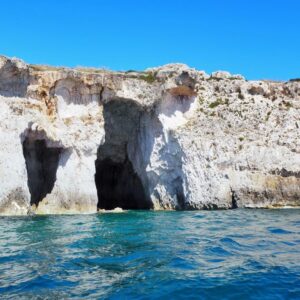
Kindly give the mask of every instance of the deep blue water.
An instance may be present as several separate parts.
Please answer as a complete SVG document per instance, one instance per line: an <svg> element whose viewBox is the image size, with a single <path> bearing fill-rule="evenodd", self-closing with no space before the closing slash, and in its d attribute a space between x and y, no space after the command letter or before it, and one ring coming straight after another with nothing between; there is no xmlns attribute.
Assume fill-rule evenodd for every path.
<svg viewBox="0 0 300 300"><path fill-rule="evenodd" d="M300 210L287 210L239 210L183 212L142 212L106 213L91 215L16 217L0 217L0 299L184 299L300 299Z"/></svg>

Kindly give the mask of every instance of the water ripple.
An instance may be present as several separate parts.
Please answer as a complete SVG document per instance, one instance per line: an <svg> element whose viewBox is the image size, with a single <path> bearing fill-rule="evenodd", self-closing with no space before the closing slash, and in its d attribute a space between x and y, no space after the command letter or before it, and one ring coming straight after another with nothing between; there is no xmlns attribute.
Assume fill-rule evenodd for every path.
<svg viewBox="0 0 300 300"><path fill-rule="evenodd" d="M299 210L290 210L245 210L182 212L129 212L117 214L103 214L71 216L0 217L0 299L9 299L165 299L300 299L300 233Z"/></svg>

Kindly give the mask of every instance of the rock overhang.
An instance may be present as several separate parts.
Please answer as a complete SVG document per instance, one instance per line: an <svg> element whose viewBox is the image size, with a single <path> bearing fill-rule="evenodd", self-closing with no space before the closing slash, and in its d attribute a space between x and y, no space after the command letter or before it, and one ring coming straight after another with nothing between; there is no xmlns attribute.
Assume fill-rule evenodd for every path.
<svg viewBox="0 0 300 300"><path fill-rule="evenodd" d="M109 149L102 153L112 153L126 144L122 157L127 155L131 165L127 165L125 174L136 173L154 209L172 209L231 208L234 198L234 207L245 207L294 206L299 205L299 191L293 174L297 174L300 148L297 136L300 124L298 117L300 90L299 82L247 81L241 76L219 71L210 75L181 64L172 64L139 72L117 72L87 68L75 69L28 65L19 60L1 57L0 62L1 132L3 142L11 135L11 145L1 146L1 178L16 178L15 182L7 182L0 187L0 203L5 203L5 212L9 211L9 206L16 214L16 207L20 207L20 213L24 213L30 203L26 183L26 168L21 146L26 128L39 132L38 140L45 140L48 147L67 149L58 162L56 180L52 190L41 201L39 213L70 212L97 212L98 197L94 179L99 150L108 141ZM124 103L124 108L118 117L118 109L113 110L112 120L119 125L109 139L106 116L108 103ZM140 108L138 118L133 117L129 102ZM10 195L15 195L18 190L24 201L13 202ZM9 169L9 160L15 160L13 167ZM283 173L275 174L273 170L287 170ZM281 174L291 174L287 179ZM119 142L127 135L124 143Z"/></svg>

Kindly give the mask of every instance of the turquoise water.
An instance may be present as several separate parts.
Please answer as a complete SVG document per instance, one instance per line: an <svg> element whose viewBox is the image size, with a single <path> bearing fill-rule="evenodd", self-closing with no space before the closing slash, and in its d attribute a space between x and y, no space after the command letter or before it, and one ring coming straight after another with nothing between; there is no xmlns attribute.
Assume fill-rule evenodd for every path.
<svg viewBox="0 0 300 300"><path fill-rule="evenodd" d="M107 213L91 215L26 217L0 217L0 299L7 299L184 299L300 299L300 210L286 210L238 210L218 211L172 212L133 211L121 213Z"/></svg>

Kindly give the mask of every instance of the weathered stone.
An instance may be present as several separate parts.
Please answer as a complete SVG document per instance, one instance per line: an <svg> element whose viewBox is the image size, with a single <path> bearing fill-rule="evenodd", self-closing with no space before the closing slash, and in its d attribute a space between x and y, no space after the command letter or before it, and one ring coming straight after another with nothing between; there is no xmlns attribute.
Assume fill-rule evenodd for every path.
<svg viewBox="0 0 300 300"><path fill-rule="evenodd" d="M0 57L0 214L57 213L94 213L99 208L112 208L118 206L126 208L183 209L221 209L241 207L265 207L300 206L299 176L300 172L300 146L299 133L300 82L245 81L242 76L231 75L225 72L215 72L211 76L182 64L172 64L139 72L116 72L94 69L74 69L27 65L19 60ZM113 202L110 206L110 192Z"/></svg>

